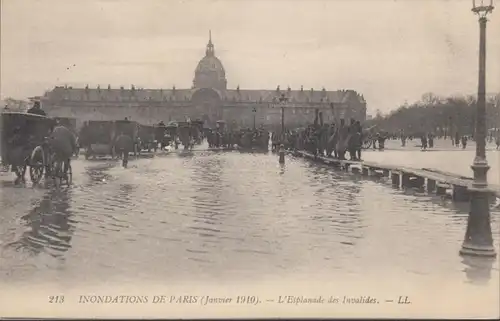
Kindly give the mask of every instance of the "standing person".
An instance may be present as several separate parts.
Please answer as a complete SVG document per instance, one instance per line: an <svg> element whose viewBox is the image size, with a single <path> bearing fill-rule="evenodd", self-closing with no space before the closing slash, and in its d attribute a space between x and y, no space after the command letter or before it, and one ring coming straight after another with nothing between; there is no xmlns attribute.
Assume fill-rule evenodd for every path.
<svg viewBox="0 0 500 321"><path fill-rule="evenodd" d="M345 120L341 118L340 125L338 132L337 143L336 147L338 159L345 160L345 155L347 147L348 132L348 128L345 124Z"/></svg>
<svg viewBox="0 0 500 321"><path fill-rule="evenodd" d="M329 136L327 141L326 154L327 157L332 157L332 153L334 153L334 155L335 159L337 157L336 146L336 141L337 135L336 131L335 124L332 123L330 128L329 131Z"/></svg>
<svg viewBox="0 0 500 321"><path fill-rule="evenodd" d="M122 163L123 167L127 168L128 163L129 151L130 153L133 149L133 142L131 137L127 135L122 131L118 137L116 138L114 146L115 148L115 152L117 153L119 157L122 157Z"/></svg>
<svg viewBox="0 0 500 321"><path fill-rule="evenodd" d="M401 139L402 147L405 147L406 145L406 138L405 134L403 130L401 130L401 137L400 137Z"/></svg>
<svg viewBox="0 0 500 321"><path fill-rule="evenodd" d="M458 132L458 130L455 134L455 146L458 147L460 146L460 136Z"/></svg>
<svg viewBox="0 0 500 321"><path fill-rule="evenodd" d="M41 109L40 103L39 101L35 101L33 107L29 109L28 109L27 113L39 115L44 116L46 116L45 110Z"/></svg>
<svg viewBox="0 0 500 321"><path fill-rule="evenodd" d="M56 158L56 160L62 163L64 168L68 169L70 165L70 160L77 148L76 138L74 134L67 128L61 124L58 120L50 135L49 145Z"/></svg>
<svg viewBox="0 0 500 321"><path fill-rule="evenodd" d="M378 149L381 150L383 150L385 146L385 143L386 137L384 133L380 133L377 138L379 145Z"/></svg>
<svg viewBox="0 0 500 321"><path fill-rule="evenodd" d="M157 144L160 143L160 149L163 150L164 150L167 144L167 140L169 144L170 142L165 138L166 132L166 126L163 121L160 121L156 127L155 130L155 139L157 142Z"/></svg>
<svg viewBox="0 0 500 321"><path fill-rule="evenodd" d="M428 144L429 148L433 148L434 146L434 137L432 133L429 133L428 136Z"/></svg>
<svg viewBox="0 0 500 321"><path fill-rule="evenodd" d="M363 142L363 136L362 127L360 121L358 121L356 122L357 126L356 125L357 132L356 151L356 159L359 161L361 161L361 153Z"/></svg>
<svg viewBox="0 0 500 321"><path fill-rule="evenodd" d="M467 145L467 137L465 134L464 137L463 135L461 139L462 145L462 149L465 149Z"/></svg>
<svg viewBox="0 0 500 321"><path fill-rule="evenodd" d="M355 129L352 123L351 124L348 128L348 133L349 131L347 142L347 147L349 154L350 160L352 160L354 161L356 157L356 144Z"/></svg>
<svg viewBox="0 0 500 321"><path fill-rule="evenodd" d="M361 141L361 133L359 132L359 128L357 124L354 124L354 125L350 127L350 131L349 146L350 159L355 161L360 159Z"/></svg>
<svg viewBox="0 0 500 321"><path fill-rule="evenodd" d="M422 150L426 150L427 148L428 141L427 140L427 136L424 132L424 134L422 134L421 139L421 148Z"/></svg>

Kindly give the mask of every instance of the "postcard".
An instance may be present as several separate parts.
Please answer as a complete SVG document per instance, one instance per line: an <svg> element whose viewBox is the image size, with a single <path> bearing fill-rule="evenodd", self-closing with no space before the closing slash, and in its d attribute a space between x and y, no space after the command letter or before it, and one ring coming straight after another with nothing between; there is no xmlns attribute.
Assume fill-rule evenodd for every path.
<svg viewBox="0 0 500 321"><path fill-rule="evenodd" d="M0 113L0 317L9 318L298 318L456 318L499 318L500 178L500 12L494 1L388 0L85 0L5 0L1 2Z"/></svg>

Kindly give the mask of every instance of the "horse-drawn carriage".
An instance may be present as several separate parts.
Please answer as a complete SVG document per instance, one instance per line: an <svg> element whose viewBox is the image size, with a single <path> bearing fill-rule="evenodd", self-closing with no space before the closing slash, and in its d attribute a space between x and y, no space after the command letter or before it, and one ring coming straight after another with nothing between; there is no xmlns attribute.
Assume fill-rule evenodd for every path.
<svg viewBox="0 0 500 321"><path fill-rule="evenodd" d="M88 121L83 127L80 132L79 138L81 147L85 148L85 158L88 159L91 157L106 156L114 157L113 144L115 136L115 132L114 121Z"/></svg>
<svg viewBox="0 0 500 321"><path fill-rule="evenodd" d="M140 124L138 130L138 134L139 141L138 148L139 152L145 150L146 149L149 153L152 149L156 151L157 147L157 142L155 134L156 128L155 126L149 125L144 125Z"/></svg>
<svg viewBox="0 0 500 321"><path fill-rule="evenodd" d="M55 124L55 120L48 117L29 113L9 112L3 112L1 115L1 154L3 167L9 169L17 175L16 184L25 180L25 176L28 166L31 181L35 184L39 183L43 176L58 175L62 182L63 178L69 184L71 180L71 167L63 164L54 157L49 146L49 139L52 129Z"/></svg>

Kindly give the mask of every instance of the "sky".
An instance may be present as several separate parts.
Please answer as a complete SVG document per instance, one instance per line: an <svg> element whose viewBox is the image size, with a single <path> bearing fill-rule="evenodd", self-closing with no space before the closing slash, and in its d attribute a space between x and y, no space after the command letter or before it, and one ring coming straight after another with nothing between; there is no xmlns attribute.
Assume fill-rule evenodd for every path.
<svg viewBox="0 0 500 321"><path fill-rule="evenodd" d="M386 112L417 100L425 93L430 92L440 95L473 94L477 91L478 49L478 18L471 12L472 0L233 0L219 1L190 0L1 0L0 98L13 97L19 99L40 95L58 85L117 87L170 88L191 88L197 62L203 57L210 29L216 53L224 65L229 88L256 89L299 88L322 90L353 89L364 95L369 113L379 109ZM500 92L500 8L496 8L489 18L487 45L487 92Z"/></svg>

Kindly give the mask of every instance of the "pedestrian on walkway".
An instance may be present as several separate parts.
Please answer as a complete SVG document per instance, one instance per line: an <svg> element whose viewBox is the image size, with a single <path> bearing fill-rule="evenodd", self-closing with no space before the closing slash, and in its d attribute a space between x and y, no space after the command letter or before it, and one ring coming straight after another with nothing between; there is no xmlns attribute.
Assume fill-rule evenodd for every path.
<svg viewBox="0 0 500 321"><path fill-rule="evenodd" d="M433 148L434 146L434 137L433 133L429 133L428 136L428 144L429 148Z"/></svg>
<svg viewBox="0 0 500 321"><path fill-rule="evenodd" d="M345 122L344 119L341 119L340 126L338 132L337 151L338 155L337 155L339 159L344 160L345 160L345 154L347 149L348 137L349 133L348 132L348 128L349 127L345 126Z"/></svg>
<svg viewBox="0 0 500 321"><path fill-rule="evenodd" d="M383 150L385 146L385 141L387 137L386 137L385 133L379 133L377 138L379 145L378 149L381 150Z"/></svg>
<svg viewBox="0 0 500 321"><path fill-rule="evenodd" d="M421 140L421 148L422 150L426 150L427 148L428 143L427 136L425 133L423 135L422 133Z"/></svg>

